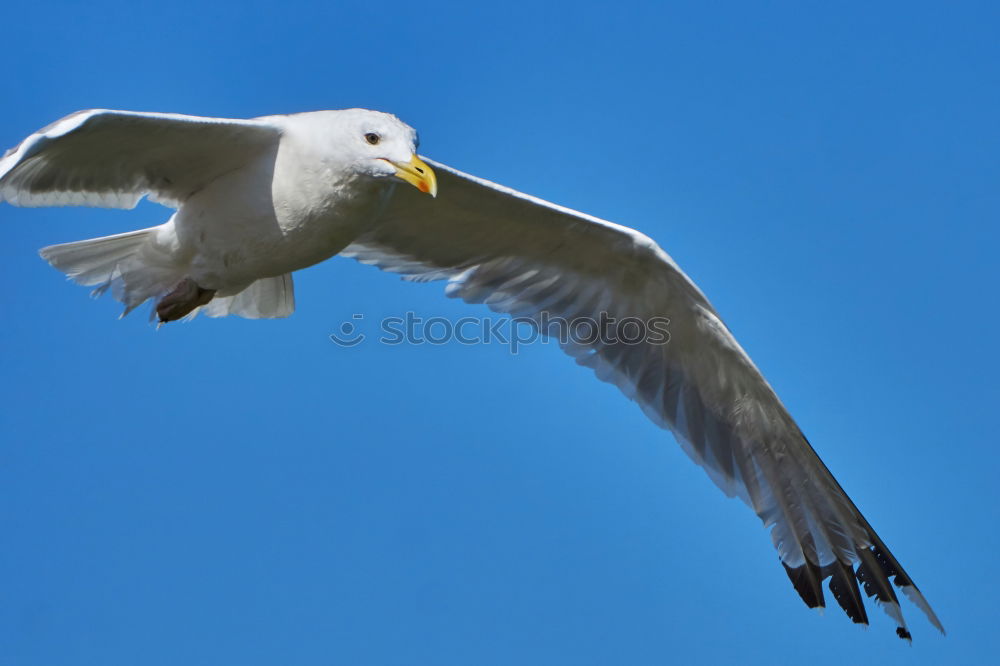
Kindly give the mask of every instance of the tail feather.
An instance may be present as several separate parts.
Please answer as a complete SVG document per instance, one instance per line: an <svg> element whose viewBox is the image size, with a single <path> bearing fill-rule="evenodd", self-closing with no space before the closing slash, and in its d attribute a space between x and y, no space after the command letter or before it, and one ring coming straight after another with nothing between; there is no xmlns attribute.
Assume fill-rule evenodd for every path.
<svg viewBox="0 0 1000 666"><path fill-rule="evenodd" d="M114 297L125 305L124 316L150 298L158 301L189 279L198 294L215 288L196 284L173 260L167 248L156 240L161 226L121 234L46 247L39 254L53 266L81 285L94 286L93 295L99 296L110 290ZM294 290L291 274L259 279L237 293L221 297L217 296L207 303L192 310L186 318L190 319L202 312L211 317L234 315L252 319L288 317L294 310ZM201 304L193 301L192 308ZM150 317L157 316L155 308Z"/></svg>
<svg viewBox="0 0 1000 666"><path fill-rule="evenodd" d="M149 234L156 229L152 228L104 237L50 246L41 249L39 253L45 260L79 284L89 286L105 283L114 274L121 264L140 248L148 240Z"/></svg>
<svg viewBox="0 0 1000 666"><path fill-rule="evenodd" d="M159 297L166 293L183 277L164 258L155 243L158 226L132 232L45 247L38 252L45 260L79 284L86 286L96 286L92 294L98 297L110 289L116 299L125 304L123 316L148 299Z"/></svg>

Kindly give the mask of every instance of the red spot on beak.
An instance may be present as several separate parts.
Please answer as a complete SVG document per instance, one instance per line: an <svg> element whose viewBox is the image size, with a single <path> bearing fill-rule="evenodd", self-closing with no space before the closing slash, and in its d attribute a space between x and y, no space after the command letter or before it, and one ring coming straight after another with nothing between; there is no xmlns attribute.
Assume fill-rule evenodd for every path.
<svg viewBox="0 0 1000 666"><path fill-rule="evenodd" d="M420 181L418 185L418 189L422 192L424 193L428 193L430 189L427 183L423 181Z"/></svg>

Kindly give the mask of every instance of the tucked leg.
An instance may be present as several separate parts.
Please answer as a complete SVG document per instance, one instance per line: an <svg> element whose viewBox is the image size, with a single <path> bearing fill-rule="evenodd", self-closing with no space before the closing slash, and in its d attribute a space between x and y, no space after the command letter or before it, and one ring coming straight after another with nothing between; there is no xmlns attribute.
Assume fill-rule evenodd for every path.
<svg viewBox="0 0 1000 666"><path fill-rule="evenodd" d="M198 307L209 303L217 291L203 288L189 278L185 278L169 293L159 300L156 306L156 312L161 323L172 321L182 318Z"/></svg>

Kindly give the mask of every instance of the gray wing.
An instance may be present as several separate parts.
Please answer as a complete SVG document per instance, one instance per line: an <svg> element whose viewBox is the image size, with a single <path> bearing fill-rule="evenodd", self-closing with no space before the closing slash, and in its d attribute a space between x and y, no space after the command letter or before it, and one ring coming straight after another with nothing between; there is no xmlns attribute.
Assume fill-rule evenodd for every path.
<svg viewBox="0 0 1000 666"><path fill-rule="evenodd" d="M530 197L427 160L438 172L439 195L435 200L406 187L397 188L380 220L342 254L416 280L448 279L446 294L530 320L549 336L562 335L561 347L604 381L614 383L656 423L672 432L687 453L727 495L743 498L768 527L780 558L797 591L809 607L825 606L821 582L827 578L836 601L855 623L868 623L857 580L896 622L898 635L910 638L890 579L944 631L930 606L810 446L779 399L698 288L654 241L635 231ZM598 323L594 334L566 336L565 323L581 320ZM668 336L656 335L656 322L666 318ZM637 342L639 328L647 333Z"/></svg>
<svg viewBox="0 0 1000 666"><path fill-rule="evenodd" d="M0 200L21 206L83 205L116 208L132 208L148 193L154 201L176 207L190 195L218 176L241 166L275 145L280 138L280 128L265 121L211 118L173 114L98 110L78 111L36 132L0 158Z"/></svg>

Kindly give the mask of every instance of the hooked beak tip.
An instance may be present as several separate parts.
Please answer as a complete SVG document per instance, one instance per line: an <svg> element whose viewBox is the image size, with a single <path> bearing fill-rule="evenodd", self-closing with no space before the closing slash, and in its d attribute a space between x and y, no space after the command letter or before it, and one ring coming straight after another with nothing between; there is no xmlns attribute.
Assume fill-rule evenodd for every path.
<svg viewBox="0 0 1000 666"><path fill-rule="evenodd" d="M414 154L408 162L390 162L396 170L395 176L406 182L410 183L420 191L436 198L437 190L436 174L426 163Z"/></svg>

